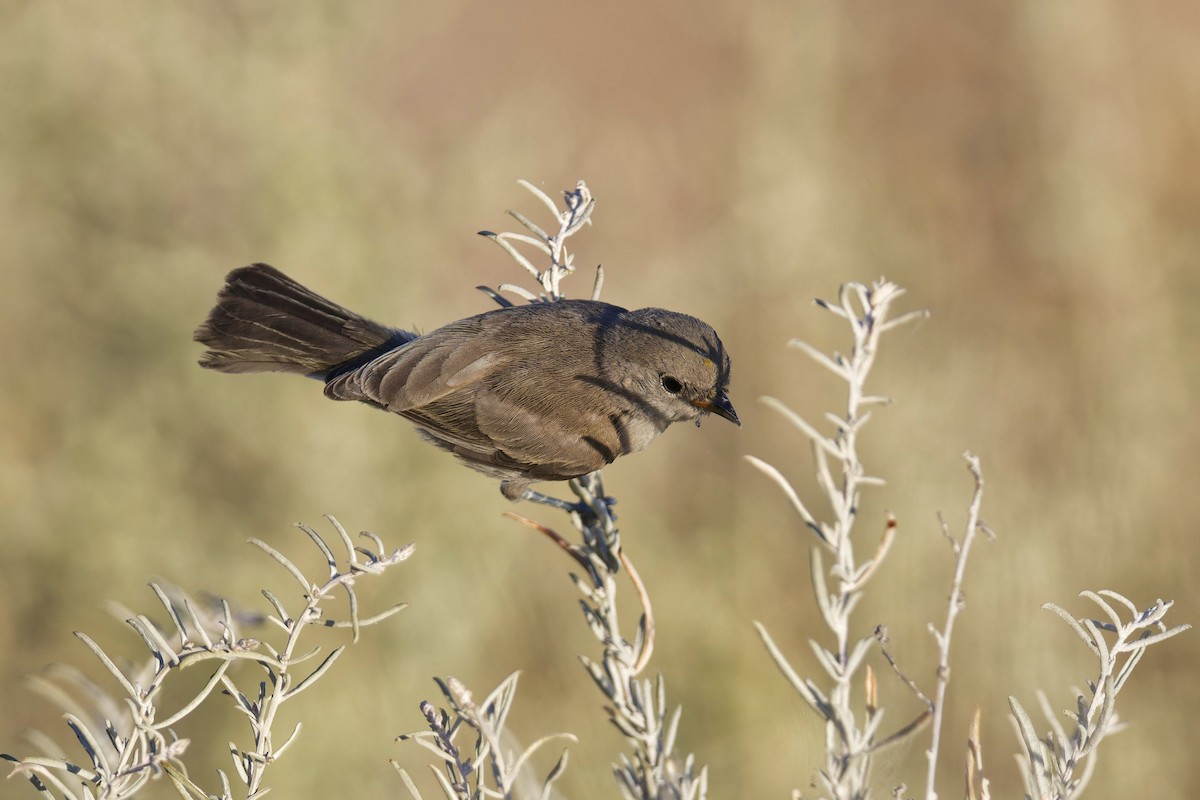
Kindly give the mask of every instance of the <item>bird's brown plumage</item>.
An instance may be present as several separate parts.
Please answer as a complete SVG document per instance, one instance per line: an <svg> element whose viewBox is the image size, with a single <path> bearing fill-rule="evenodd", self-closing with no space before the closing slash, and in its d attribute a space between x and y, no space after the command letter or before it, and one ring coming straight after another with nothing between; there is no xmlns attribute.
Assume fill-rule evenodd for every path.
<svg viewBox="0 0 1200 800"><path fill-rule="evenodd" d="M315 294L268 265L255 265L231 272L208 319L195 338L209 347L200 365L225 372L296 371L325 381L325 394L332 399L361 401L410 419L428 441L451 452L473 468L502 479L504 494L514 500L534 481L571 479L596 470L622 455L640 450L674 421L697 419L709 409L738 422L726 393L730 362L716 333L699 319L659 309L628 310L602 302L571 300L503 308L458 321L421 336L374 323Z"/></svg>

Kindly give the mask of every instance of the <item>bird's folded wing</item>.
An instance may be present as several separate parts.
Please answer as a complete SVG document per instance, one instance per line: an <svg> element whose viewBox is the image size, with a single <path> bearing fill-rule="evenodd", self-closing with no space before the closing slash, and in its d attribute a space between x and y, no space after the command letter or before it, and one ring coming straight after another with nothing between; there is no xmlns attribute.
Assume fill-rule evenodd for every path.
<svg viewBox="0 0 1200 800"><path fill-rule="evenodd" d="M441 329L389 352L358 368L336 377L325 385L325 394L332 399L363 401L399 413L423 407L480 381L504 365L505 360L491 346L491 337L484 335L482 326L466 324L477 320L464 320L462 324Z"/></svg>
<svg viewBox="0 0 1200 800"><path fill-rule="evenodd" d="M475 396L475 421L480 431L495 447L494 461L524 465L521 473L534 478L556 480L579 476L603 467L618 455L613 442L602 443L586 433L596 427L576 402L557 407L546 404L546 398L525 397L519 388L511 392L481 391Z"/></svg>
<svg viewBox="0 0 1200 800"><path fill-rule="evenodd" d="M517 315L465 319L423 336L327 382L324 393L332 399L362 401L402 415L418 425L427 439L484 471L546 479L574 477L600 468L625 451L606 417L589 424L578 400L596 389L586 382L566 386L573 378L558 360L542 361L536 381L528 372L532 363L520 349L496 347L510 325L519 322ZM543 351L547 342L529 339L527 351ZM552 392L541 390L548 378L554 383ZM583 435L590 430L600 431L596 436Z"/></svg>
<svg viewBox="0 0 1200 800"><path fill-rule="evenodd" d="M476 468L502 476L520 475L537 479L559 480L579 476L603 467L617 455L612 444L606 445L579 433L568 409L539 408L521 397L496 391L491 386L475 385L464 390L456 391L426 405L398 412L415 423L428 441L450 451Z"/></svg>

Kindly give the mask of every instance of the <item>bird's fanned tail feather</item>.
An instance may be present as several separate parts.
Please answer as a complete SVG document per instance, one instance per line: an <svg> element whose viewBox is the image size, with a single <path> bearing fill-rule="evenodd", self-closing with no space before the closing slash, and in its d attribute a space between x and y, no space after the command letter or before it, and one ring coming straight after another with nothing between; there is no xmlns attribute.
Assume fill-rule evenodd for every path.
<svg viewBox="0 0 1200 800"><path fill-rule="evenodd" d="M374 356L416 338L414 334L378 324L318 295L269 265L255 264L229 273L215 305L205 322L195 332L194 339L208 347L198 363L203 367L229 373L279 371L303 374L324 379L331 372Z"/></svg>

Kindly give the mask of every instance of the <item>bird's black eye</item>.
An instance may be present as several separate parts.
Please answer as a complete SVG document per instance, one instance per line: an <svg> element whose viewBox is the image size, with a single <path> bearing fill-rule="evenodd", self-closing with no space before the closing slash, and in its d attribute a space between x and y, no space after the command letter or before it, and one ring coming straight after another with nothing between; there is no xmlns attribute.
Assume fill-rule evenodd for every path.
<svg viewBox="0 0 1200 800"><path fill-rule="evenodd" d="M661 375L661 384L665 391L671 394L678 394L682 389L682 384L675 378L669 375Z"/></svg>

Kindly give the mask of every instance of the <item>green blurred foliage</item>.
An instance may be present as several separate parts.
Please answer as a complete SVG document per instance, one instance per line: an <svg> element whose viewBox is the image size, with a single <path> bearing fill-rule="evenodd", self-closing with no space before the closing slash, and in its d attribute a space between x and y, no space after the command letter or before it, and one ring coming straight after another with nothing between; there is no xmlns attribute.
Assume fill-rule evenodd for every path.
<svg viewBox="0 0 1200 800"><path fill-rule="evenodd" d="M955 649L942 793L956 791L969 712L982 705L988 771L999 796L1016 792L1005 696L1047 688L1060 706L1093 669L1079 642L1038 604L1109 586L1147 604L1157 596L1177 599L1176 622L1200 622L1197 425L1190 407L1200 380L1200 5L1173 0L1135 4L771 2L757 4L260 2L98 4L17 0L0 7L0 338L4 343L0 478L6 582L0 626L0 745L21 752L20 730L62 725L21 679L53 659L92 665L69 631L81 628L133 655L136 641L103 611L104 598L149 609L152 575L251 604L273 566L242 541L255 534L284 549L307 546L288 523L334 512L348 525L419 545L415 558L373 589L379 605L405 599L413 607L350 651L323 685L293 704L309 724L275 781L281 796L399 793L386 758L421 763L391 738L421 725L416 703L437 693L429 676L452 674L482 692L514 668L525 671L511 728L526 740L561 729L580 735L562 790L575 797L613 797L606 768L618 745L574 656L591 649L560 552L507 520L495 485L422 444L400 419L326 401L314 385L276 375L233 378L199 371L191 338L226 270L258 259L276 264L328 295L381 320L426 330L490 306L473 286L521 279L505 255L473 232L506 226L505 207L540 210L512 181L523 176L553 192L585 177L599 199L595 227L574 239L580 265L606 264L610 302L686 310L715 324L735 358L733 394L746 425L671 430L655 447L608 470L629 549L657 602L658 664L685 713L680 745L711 765L713 797L784 796L819 764L820 728L775 672L749 624L759 618L803 668L816 672L804 641L819 631L807 584L808 540L775 490L739 458L750 452L781 466L813 502L807 444L754 399L772 393L814 418L839 402L833 378L782 345L792 336L843 348L842 329L808 300L884 272L934 317L888 338L874 389L897 397L862 437L869 466L890 481L863 504L860 534L868 548L888 508L900 518L901 538L859 618L889 624L896 656L928 685L934 653L924 624L941 616L951 562L934 513L961 520L971 485L958 453L979 452L989 480L984 516L1001 536L975 553ZM1191 718L1200 704L1200 638L1190 633L1151 652L1122 699L1132 728L1104 746L1093 797L1200 795ZM225 765L222 741L242 734L232 714L207 713L191 730L194 776ZM920 787L923 741L880 759L879 783ZM884 678L881 696L897 726L916 709L902 686ZM14 781L0 795L30 796Z"/></svg>

